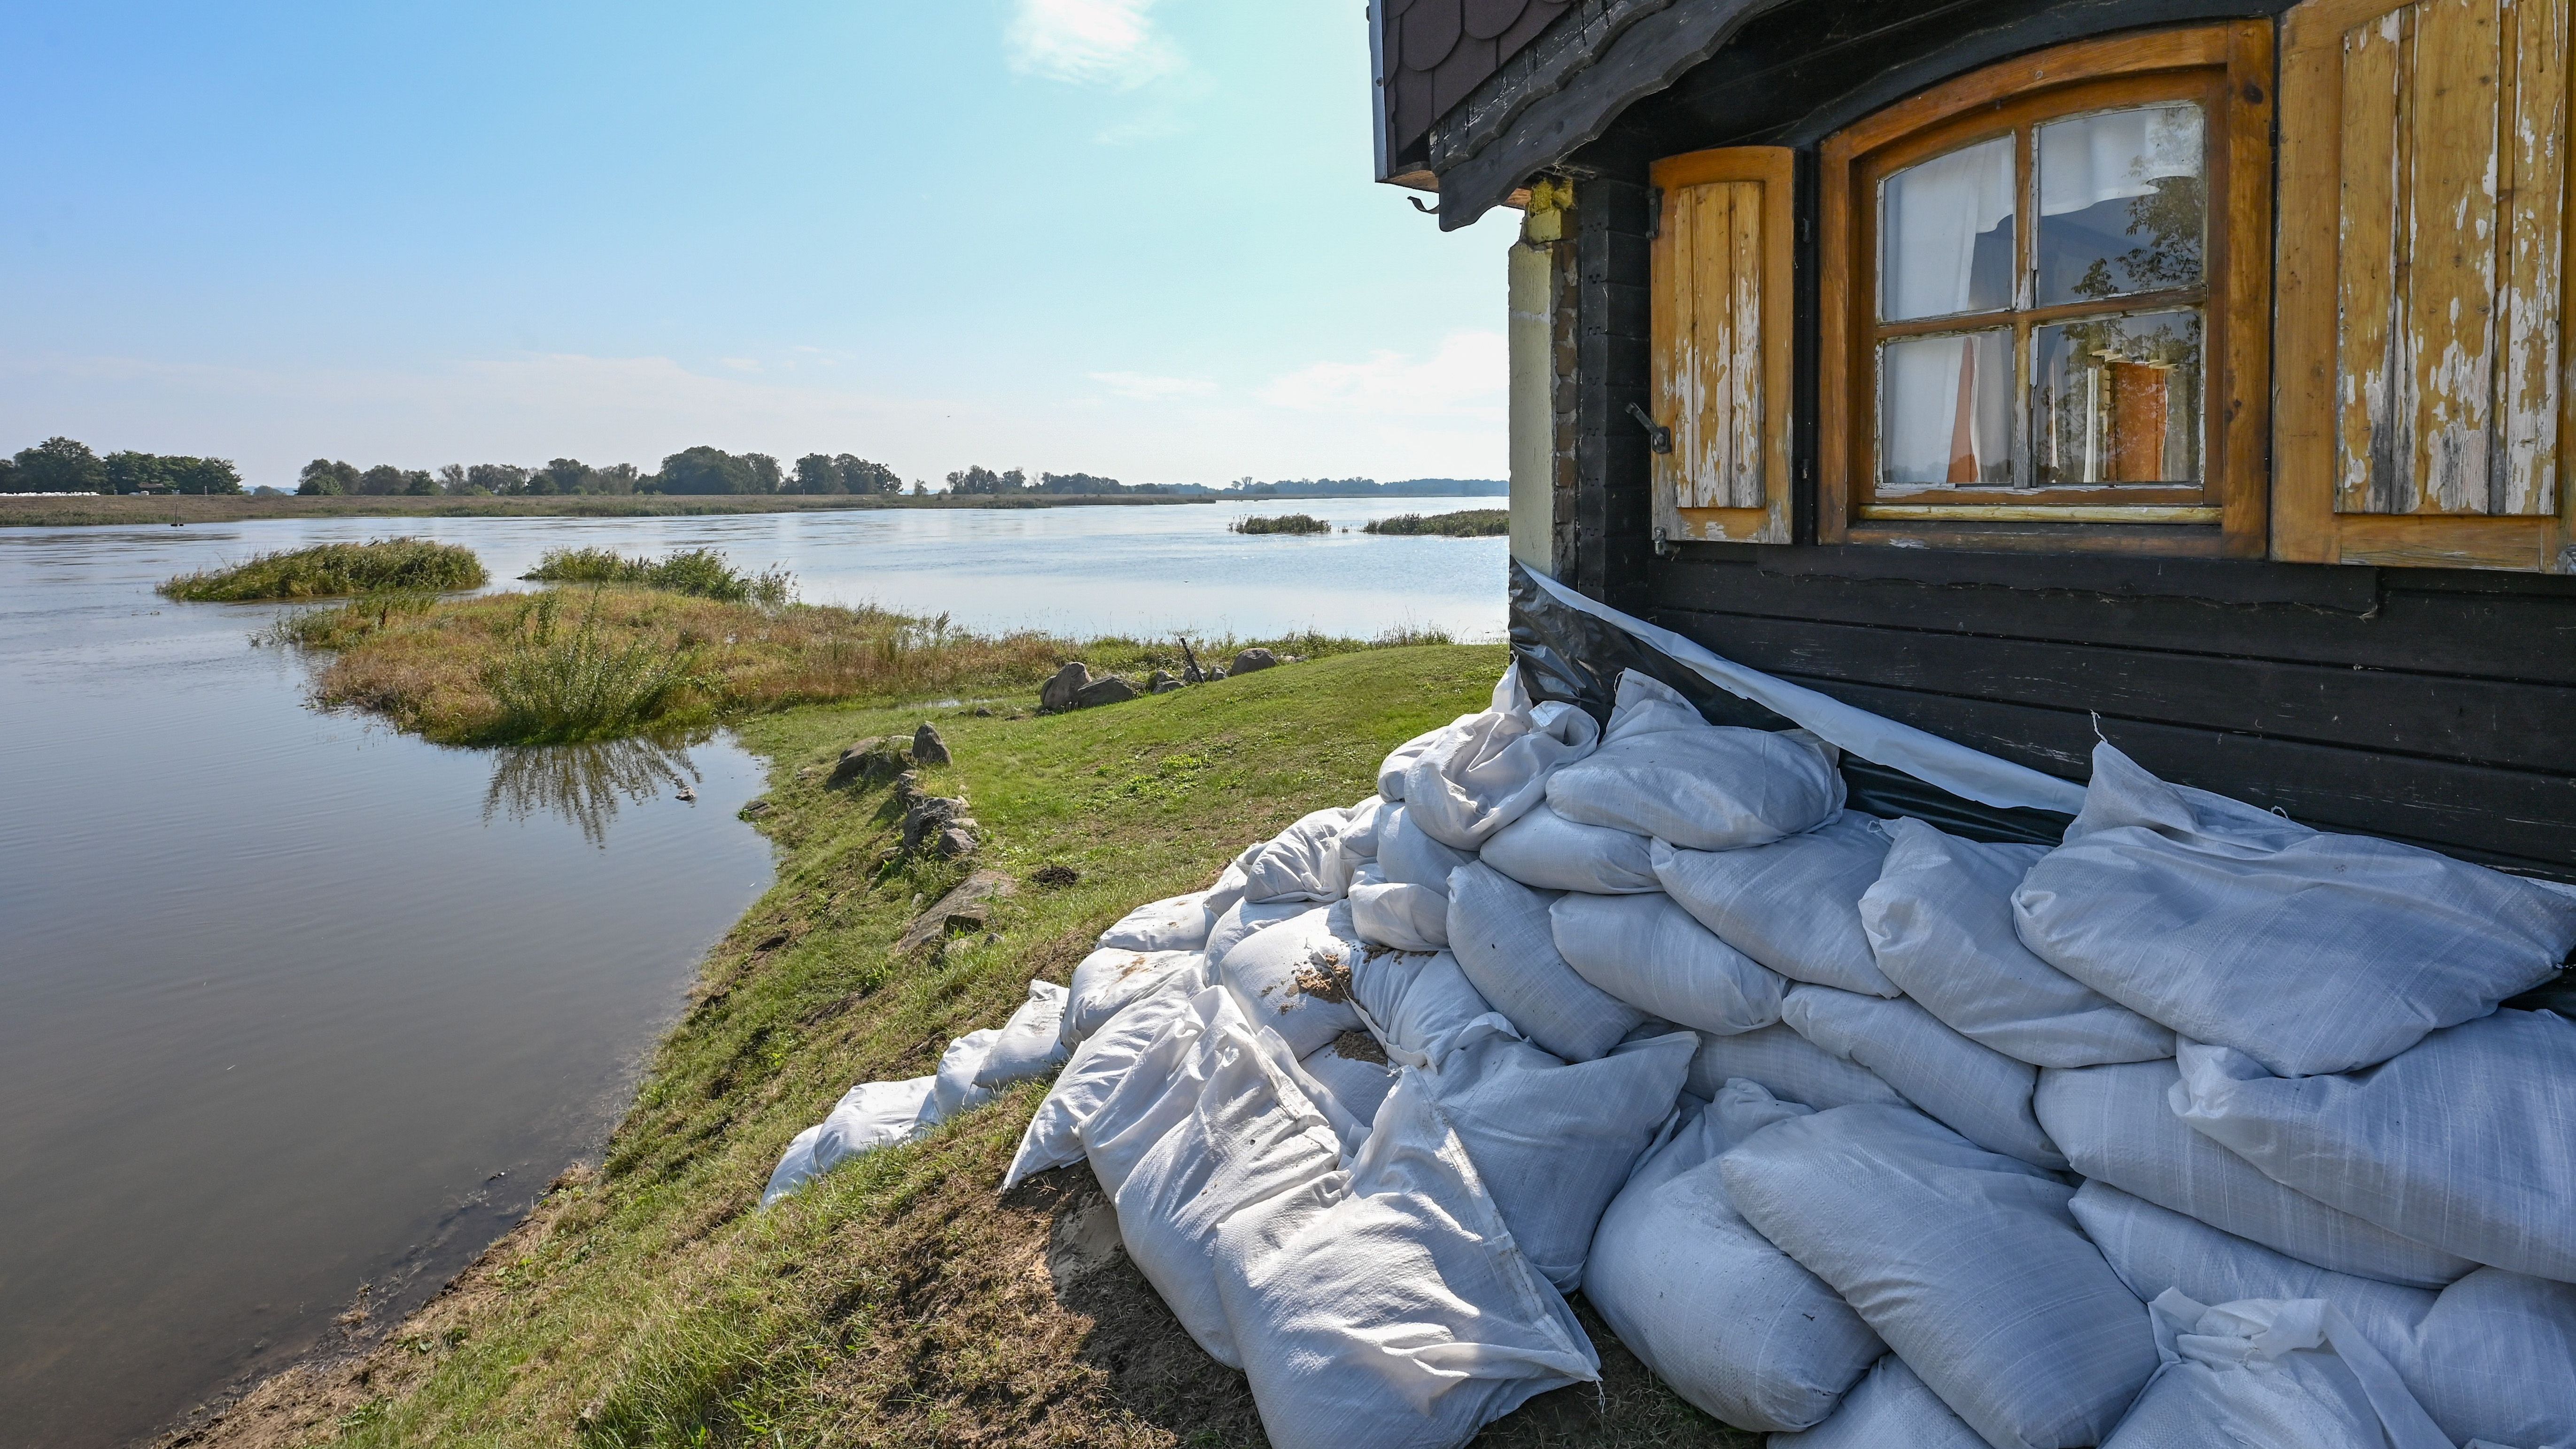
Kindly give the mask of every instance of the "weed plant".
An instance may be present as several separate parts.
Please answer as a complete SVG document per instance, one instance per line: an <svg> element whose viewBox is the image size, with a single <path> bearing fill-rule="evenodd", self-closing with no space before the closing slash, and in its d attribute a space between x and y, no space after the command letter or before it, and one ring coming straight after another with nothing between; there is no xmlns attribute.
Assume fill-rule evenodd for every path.
<svg viewBox="0 0 2576 1449"><path fill-rule="evenodd" d="M1245 517L1228 524L1229 531L1241 534L1265 535L1272 534L1301 535L1328 534L1333 530L1329 522L1306 513Z"/></svg>
<svg viewBox="0 0 2576 1449"><path fill-rule="evenodd" d="M159 593L176 600L196 602L242 602L308 599L382 593L431 593L479 588L488 580L486 570L471 549L415 538L394 538L355 543L334 543L257 555L237 565L174 577L159 586Z"/></svg>
<svg viewBox="0 0 2576 1449"><path fill-rule="evenodd" d="M560 583L613 584L646 587L724 602L749 603L775 608L790 602L793 592L793 575L776 569L752 575L734 569L719 551L704 548L676 551L658 560L642 556L629 558L599 547L548 550L535 569L522 576L524 580Z"/></svg>
<svg viewBox="0 0 2576 1449"><path fill-rule="evenodd" d="M513 637L506 653L484 665L480 678L495 707L487 738L518 744L566 744L626 737L657 725L702 683L695 671L697 652L673 638L629 635L613 640L600 628L599 591L595 589L577 625L566 631L558 625L562 595L550 592L522 601L513 622Z"/></svg>
<svg viewBox="0 0 2576 1449"><path fill-rule="evenodd" d="M1505 536L1509 531L1509 512L1502 509L1472 509L1434 515L1408 514L1369 522L1363 528L1364 533L1379 535L1470 537Z"/></svg>

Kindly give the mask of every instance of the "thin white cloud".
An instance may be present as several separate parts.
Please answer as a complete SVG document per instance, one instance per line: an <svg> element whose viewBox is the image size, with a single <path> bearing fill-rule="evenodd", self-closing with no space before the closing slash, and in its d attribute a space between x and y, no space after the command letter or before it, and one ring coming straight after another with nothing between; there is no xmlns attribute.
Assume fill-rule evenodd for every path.
<svg viewBox="0 0 2576 1449"><path fill-rule="evenodd" d="M721 365L732 370L744 372L757 372L761 370L761 365L756 359L736 357L719 358Z"/></svg>
<svg viewBox="0 0 2576 1449"><path fill-rule="evenodd" d="M1464 331L1451 334L1430 358L1418 359L1390 350L1377 351L1364 362L1319 362L1281 376L1257 391L1260 400L1273 406L1300 411L1426 417L1501 418L1508 388L1508 349L1504 333L1489 331Z"/></svg>
<svg viewBox="0 0 2576 1449"><path fill-rule="evenodd" d="M1158 0L1018 0L1004 37L1009 64L1014 71L1072 83L1129 89L1185 68L1186 60L1149 14Z"/></svg>
<svg viewBox="0 0 2576 1449"><path fill-rule="evenodd" d="M1171 398L1209 396L1218 390L1217 384L1210 380L1147 375L1131 372L1104 372L1089 374L1091 380L1101 384L1119 396L1141 401L1163 401Z"/></svg>

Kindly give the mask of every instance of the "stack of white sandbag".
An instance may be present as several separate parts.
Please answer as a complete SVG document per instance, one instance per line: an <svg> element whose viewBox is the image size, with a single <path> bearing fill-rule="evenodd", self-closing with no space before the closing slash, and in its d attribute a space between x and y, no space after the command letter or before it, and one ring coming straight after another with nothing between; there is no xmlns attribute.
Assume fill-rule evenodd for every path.
<svg viewBox="0 0 2576 1449"><path fill-rule="evenodd" d="M1407 743L1386 761L1377 798L1314 814L1240 855L1208 892L1139 908L1075 974L1062 1041L1073 1057L1029 1128L1010 1179L1088 1157L1140 1264L1209 1352L1245 1370L1277 1443L1454 1444L1531 1394L1596 1374L1560 1295L1577 1290L1683 1398L1780 1446L2270 1442L2287 1422L2341 1425L2281 1443L2576 1445L2576 1025L2498 1004L2552 976L2576 941L2576 897L2393 843L2324 835L2221 798L2164 784L2104 745L2083 812L2060 847L1986 843L1847 810L1837 751L1809 734L1712 727L1674 690L1630 673L1603 728L1573 706L1533 703L1508 672L1490 708Z"/></svg>

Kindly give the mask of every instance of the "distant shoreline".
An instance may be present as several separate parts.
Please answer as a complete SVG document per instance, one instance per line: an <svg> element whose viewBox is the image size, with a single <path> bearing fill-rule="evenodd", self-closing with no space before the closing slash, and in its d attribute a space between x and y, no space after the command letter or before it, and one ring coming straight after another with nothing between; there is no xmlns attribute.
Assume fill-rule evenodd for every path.
<svg viewBox="0 0 2576 1449"><path fill-rule="evenodd" d="M1141 506L1214 503L1216 496L1126 495L925 496L891 495L580 495L490 497L175 495L99 496L0 494L0 527L83 526L212 523L294 518L373 517L412 519L483 517L642 517L912 509L1019 509L1085 506Z"/></svg>

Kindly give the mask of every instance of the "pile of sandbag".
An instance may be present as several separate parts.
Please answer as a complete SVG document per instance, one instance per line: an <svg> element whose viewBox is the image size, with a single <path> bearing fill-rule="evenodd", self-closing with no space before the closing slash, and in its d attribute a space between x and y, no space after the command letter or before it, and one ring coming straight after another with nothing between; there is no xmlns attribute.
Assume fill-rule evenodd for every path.
<svg viewBox="0 0 2576 1449"><path fill-rule="evenodd" d="M1398 748L1368 801L1312 814L1230 862L1209 891L1139 907L1074 974L1055 1044L1070 1060L1028 1127L1008 1180L1086 1159L1111 1197L1130 1253L1203 1348L1246 1373L1274 1443L1456 1445L1536 1392L1597 1377L1597 1360L1565 1305L1576 1290L1668 1386L1724 1422L1797 1446L2306 1444L2576 1446L2576 1024L2500 1004L2556 975L2576 941L2576 896L2406 846L2321 832L2154 777L2106 745L2063 845L1996 844L1849 811L1836 748L1807 733L1712 726L1675 690L1631 672L1604 723L1570 704L1534 703L1508 672L1489 707Z"/></svg>

